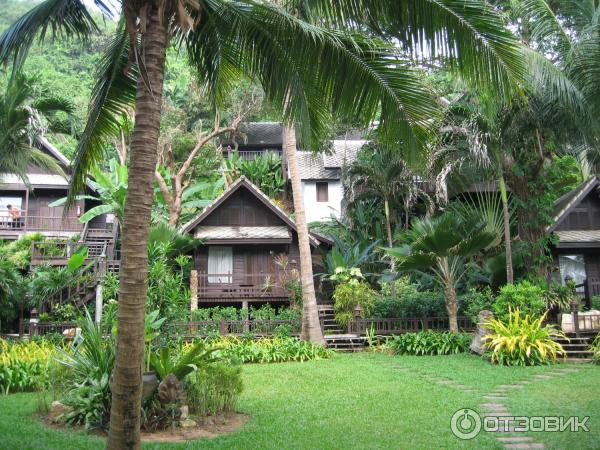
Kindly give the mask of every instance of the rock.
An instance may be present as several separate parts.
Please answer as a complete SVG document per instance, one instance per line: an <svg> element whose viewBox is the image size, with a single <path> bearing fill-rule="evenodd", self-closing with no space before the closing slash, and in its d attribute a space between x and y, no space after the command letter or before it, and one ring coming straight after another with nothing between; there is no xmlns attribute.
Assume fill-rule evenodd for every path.
<svg viewBox="0 0 600 450"><path fill-rule="evenodd" d="M180 414L180 419L181 421L185 421L189 416L189 409L188 405L184 405L179 408Z"/></svg>
<svg viewBox="0 0 600 450"><path fill-rule="evenodd" d="M65 415L72 411L72 407L65 405L58 401L53 401L50 410L48 418L53 423L63 423L65 420Z"/></svg>
<svg viewBox="0 0 600 450"><path fill-rule="evenodd" d="M485 348L483 344L483 337L491 331L484 326L493 318L493 313L488 310L481 310L478 316L478 320L477 331L474 336L472 342L470 346L470 350L474 353L481 355L485 354Z"/></svg>
<svg viewBox="0 0 600 450"><path fill-rule="evenodd" d="M198 426L196 425L198 424L194 421L188 418L179 422L179 426L183 428L190 428Z"/></svg>

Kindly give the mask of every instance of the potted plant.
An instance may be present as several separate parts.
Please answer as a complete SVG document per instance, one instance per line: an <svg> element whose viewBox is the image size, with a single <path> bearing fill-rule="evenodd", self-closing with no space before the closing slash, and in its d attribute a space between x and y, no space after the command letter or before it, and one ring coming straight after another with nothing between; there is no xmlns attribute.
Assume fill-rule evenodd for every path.
<svg viewBox="0 0 600 450"><path fill-rule="evenodd" d="M145 351L145 371L143 374L143 398L144 400L150 397L158 386L158 378L155 371L151 370L150 360L151 360L152 345L154 341L158 336L158 332L165 320L165 318L159 318L159 310L155 310L145 315L144 337Z"/></svg>

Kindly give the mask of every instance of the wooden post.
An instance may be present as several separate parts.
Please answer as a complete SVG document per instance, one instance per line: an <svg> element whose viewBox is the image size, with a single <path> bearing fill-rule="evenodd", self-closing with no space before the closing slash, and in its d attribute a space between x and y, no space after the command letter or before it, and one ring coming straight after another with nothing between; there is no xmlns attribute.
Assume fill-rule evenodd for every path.
<svg viewBox="0 0 600 450"><path fill-rule="evenodd" d="M28 228L29 206L29 188L27 188L26 191L25 206L25 210L22 214L24 225L24 232L26 233Z"/></svg>
<svg viewBox="0 0 600 450"><path fill-rule="evenodd" d="M220 329L219 329L221 337L226 335L226 330L225 321L222 317L220 320Z"/></svg>
<svg viewBox="0 0 600 450"><path fill-rule="evenodd" d="M249 332L250 328L248 312L248 302L249 301L245 300L242 303L242 310L244 310L244 323L243 328L245 333Z"/></svg>
<svg viewBox="0 0 600 450"><path fill-rule="evenodd" d="M95 321L98 326L101 322L103 309L103 286L102 284L105 278L106 274L106 256L103 252L99 257L96 285L95 313Z"/></svg>
<svg viewBox="0 0 600 450"><path fill-rule="evenodd" d="M193 311L198 309L198 289L199 285L198 280L198 270L191 270L190 277L190 286L191 296L190 309L193 313Z"/></svg>
<svg viewBox="0 0 600 450"><path fill-rule="evenodd" d="M31 310L29 324L30 322L29 333L30 337L37 335L37 329L39 321L38 314L38 312L36 308L35 308Z"/></svg>
<svg viewBox="0 0 600 450"><path fill-rule="evenodd" d="M573 325L573 329L575 333L576 337L579 337L579 320L578 316L579 308L579 302L575 297L571 303L571 308Z"/></svg>

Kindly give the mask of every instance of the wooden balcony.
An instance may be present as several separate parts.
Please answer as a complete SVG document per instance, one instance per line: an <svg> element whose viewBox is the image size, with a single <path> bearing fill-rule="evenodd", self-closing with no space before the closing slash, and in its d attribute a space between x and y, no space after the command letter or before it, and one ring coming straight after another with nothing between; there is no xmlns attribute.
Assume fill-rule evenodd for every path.
<svg viewBox="0 0 600 450"><path fill-rule="evenodd" d="M248 274L242 273L216 274L198 273L198 303L207 302L272 301L289 301L290 297L290 292L279 284L278 278L276 274L254 273Z"/></svg>
<svg viewBox="0 0 600 450"><path fill-rule="evenodd" d="M67 236L81 232L84 225L80 223L77 217L59 217L33 216L24 214L21 218L15 220L5 216L0 216L0 237L18 237L28 233L42 233L53 236Z"/></svg>
<svg viewBox="0 0 600 450"><path fill-rule="evenodd" d="M279 149L259 149L257 150L241 150L237 151L238 157L242 159L250 161L262 155L265 155L270 153L281 157L283 152ZM223 157L227 159L231 158L235 152L233 149L223 149Z"/></svg>

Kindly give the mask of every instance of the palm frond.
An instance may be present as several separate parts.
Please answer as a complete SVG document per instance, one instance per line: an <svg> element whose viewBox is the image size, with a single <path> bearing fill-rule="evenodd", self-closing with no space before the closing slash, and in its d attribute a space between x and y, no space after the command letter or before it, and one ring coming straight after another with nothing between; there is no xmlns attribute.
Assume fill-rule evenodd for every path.
<svg viewBox="0 0 600 450"><path fill-rule="evenodd" d="M129 72L124 73L128 63L129 45L129 38L123 21L121 22L98 64L97 81L93 89L86 126L80 138L73 164L73 173L69 197L71 201L84 188L86 176L90 169L101 160L104 153L104 146L113 136L117 135L122 125L122 115L127 114L135 102L137 71L133 67Z"/></svg>
<svg viewBox="0 0 600 450"><path fill-rule="evenodd" d="M232 73L242 72L261 83L271 103L280 107L285 104L284 119L296 123L301 134L301 142L314 143L327 134L329 110L344 118L354 117L363 126L368 126L375 117L379 116L395 139L413 145L418 142L426 123L435 113L435 106L419 75L408 62L400 58L396 48L381 41L370 40L358 35L328 30L302 21L274 4L247 2L225 2L214 0L204 0L199 20L203 21L194 32L179 38L185 44L192 63L210 71L203 86L218 98L218 85L225 82ZM315 70L307 61L319 61L319 70Z"/></svg>
<svg viewBox="0 0 600 450"><path fill-rule="evenodd" d="M324 22L336 27L361 28L366 24L374 31L396 39L416 58L447 59L451 65L457 68L466 80L481 88L492 88L507 99L524 78L526 65L519 51L519 45L514 36L505 26L499 13L486 0L421 0L405 1L383 0L339 0L332 2L325 0L289 0L288 4L303 16L320 23Z"/></svg>

